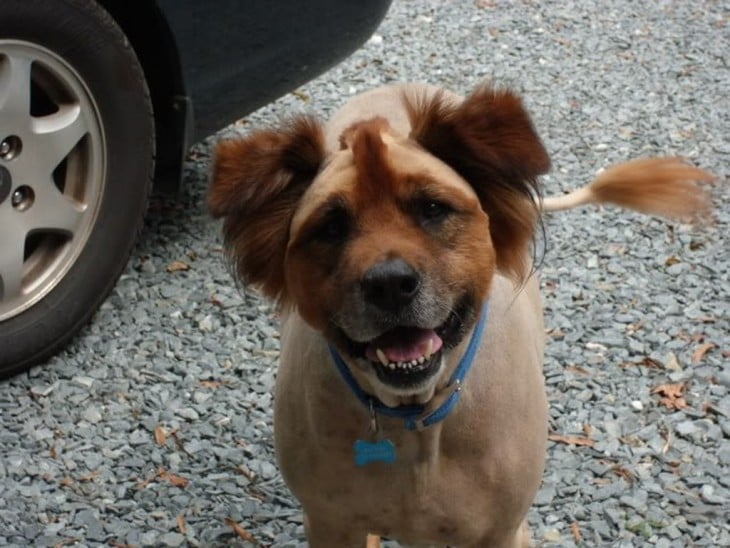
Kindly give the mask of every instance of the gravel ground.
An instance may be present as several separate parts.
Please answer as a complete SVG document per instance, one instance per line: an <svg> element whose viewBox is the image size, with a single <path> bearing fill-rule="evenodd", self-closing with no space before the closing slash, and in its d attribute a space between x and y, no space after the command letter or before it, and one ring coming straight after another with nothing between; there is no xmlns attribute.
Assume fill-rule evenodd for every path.
<svg viewBox="0 0 730 548"><path fill-rule="evenodd" d="M555 164L545 183L550 194L585 182L603 165L637 156L679 154L716 173L722 182L715 187L716 223L704 232L611 209L589 209L548 217L547 255L542 273L550 343L544 368L551 407L549 456L543 485L529 517L536 543L543 546L730 546L730 342L728 320L730 193L726 184L730 148L729 4L722 1L601 2L557 1L396 1L386 21L366 46L343 64L303 88L224 130L218 137L239 133L297 110L328 115L350 95L385 82L419 80L466 92L486 76L522 91ZM0 386L0 546L299 546L304 544L300 511L278 475L272 448L271 404L278 346L275 312L253 293L238 294L223 263L217 225L207 217L203 203L213 138L195 147L186 166L186 188L179 200L153 200L143 237L114 292L76 342L49 363Z"/></svg>

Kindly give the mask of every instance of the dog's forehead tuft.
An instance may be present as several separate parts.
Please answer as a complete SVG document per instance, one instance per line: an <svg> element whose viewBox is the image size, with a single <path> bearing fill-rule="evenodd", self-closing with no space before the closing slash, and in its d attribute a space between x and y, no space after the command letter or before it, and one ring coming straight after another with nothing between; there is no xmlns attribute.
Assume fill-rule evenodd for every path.
<svg viewBox="0 0 730 548"><path fill-rule="evenodd" d="M347 128L340 137L341 150L347 150L351 151L358 180L358 193L377 194L392 187L396 177L389 161L387 141L392 140L389 134L391 130L388 121L381 117L375 117L370 119L358 122Z"/></svg>

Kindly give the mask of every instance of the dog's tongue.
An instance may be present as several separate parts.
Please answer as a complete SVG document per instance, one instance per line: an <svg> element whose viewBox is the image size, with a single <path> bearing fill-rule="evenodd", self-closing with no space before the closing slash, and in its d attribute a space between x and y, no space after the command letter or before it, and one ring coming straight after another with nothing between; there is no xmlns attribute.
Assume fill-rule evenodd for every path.
<svg viewBox="0 0 730 548"><path fill-rule="evenodd" d="M411 327L404 327L389 331L369 343L366 349L366 356L370 361L380 362L376 352L379 348L385 355L389 362L404 362L418 359L427 353L430 341L432 354L436 352L443 346L443 341L434 330Z"/></svg>

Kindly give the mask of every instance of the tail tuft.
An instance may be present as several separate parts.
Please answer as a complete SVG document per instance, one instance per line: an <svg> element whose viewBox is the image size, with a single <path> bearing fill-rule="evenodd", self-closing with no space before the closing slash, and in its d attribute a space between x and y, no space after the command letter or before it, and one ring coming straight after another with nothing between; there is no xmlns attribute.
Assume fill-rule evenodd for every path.
<svg viewBox="0 0 730 548"><path fill-rule="evenodd" d="M590 203L596 204L609 203L651 215L661 216L682 221L695 222L706 220L710 212L710 203L709 194L697 183L714 181L715 177L709 173L686 163L682 159L669 157L638 159L611 167L600 173L592 183L564 196L546 198L541 206L544 211L552 211L571 208Z"/></svg>

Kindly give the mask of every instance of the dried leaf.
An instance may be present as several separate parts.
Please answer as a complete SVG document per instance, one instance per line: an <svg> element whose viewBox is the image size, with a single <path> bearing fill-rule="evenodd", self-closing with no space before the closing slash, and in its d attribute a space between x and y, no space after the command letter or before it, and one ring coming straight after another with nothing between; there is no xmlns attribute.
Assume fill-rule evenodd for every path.
<svg viewBox="0 0 730 548"><path fill-rule="evenodd" d="M311 100L310 96L303 92L298 90L296 90L291 92L292 96L293 95L302 101L308 104Z"/></svg>
<svg viewBox="0 0 730 548"><path fill-rule="evenodd" d="M182 261L177 260L170 263L167 267L167 271L173 273L173 272L184 271L190 270L190 265Z"/></svg>
<svg viewBox="0 0 730 548"><path fill-rule="evenodd" d="M219 388L222 384L220 381L202 380L198 382L202 387L206 388L215 389Z"/></svg>
<svg viewBox="0 0 730 548"><path fill-rule="evenodd" d="M187 479L172 473L168 473L166 478L172 485L176 487L185 488L189 484L189 480Z"/></svg>
<svg viewBox="0 0 730 548"><path fill-rule="evenodd" d="M671 256L666 259L665 264L666 266L670 266L681 263L681 261L678 257L674 256Z"/></svg>
<svg viewBox="0 0 730 548"><path fill-rule="evenodd" d="M673 398L677 398L683 396L685 389L684 383L668 383L659 385L652 389L651 393L655 393L666 397Z"/></svg>
<svg viewBox="0 0 730 548"><path fill-rule="evenodd" d="M593 426L587 423L583 424L582 429L586 437L590 438L594 430Z"/></svg>
<svg viewBox="0 0 730 548"><path fill-rule="evenodd" d="M595 441L589 438L581 436L575 436L556 434L553 433L548 435L549 440L570 445L583 446L587 446L591 447L595 445Z"/></svg>
<svg viewBox="0 0 730 548"><path fill-rule="evenodd" d="M633 484L636 478L635 474L630 470L626 468L622 467L616 464L612 469L613 473L618 476L624 479L629 485Z"/></svg>
<svg viewBox="0 0 730 548"><path fill-rule="evenodd" d="M666 456L666 455L670 449L671 448L672 436L671 430L665 430L663 433L663 437L665 438L665 442L662 449L662 455Z"/></svg>
<svg viewBox="0 0 730 548"><path fill-rule="evenodd" d="M161 426L163 425L158 424L155 429L154 433L156 442L160 446L165 446L167 441L167 434L166 430Z"/></svg>
<svg viewBox="0 0 730 548"><path fill-rule="evenodd" d="M225 518L224 520L227 525L231 527L236 535L240 538L246 541L256 543L255 539L252 534L245 529L241 525L231 518Z"/></svg>
<svg viewBox="0 0 730 548"><path fill-rule="evenodd" d="M177 523L178 529L182 535L186 535L187 533L187 527L185 519L183 515L179 515L178 517L177 515Z"/></svg>
<svg viewBox="0 0 730 548"><path fill-rule="evenodd" d="M690 407L684 398L661 398L659 403L669 409L675 410L679 410L684 409Z"/></svg>
<svg viewBox="0 0 730 548"><path fill-rule="evenodd" d="M582 538L582 534L581 533L580 528L577 522L573 522L571 525L571 529L575 542L577 543L581 542Z"/></svg>
<svg viewBox="0 0 730 548"><path fill-rule="evenodd" d="M62 486L64 486L68 487L74 484L75 483L73 479L71 477L67 476L66 476L58 483Z"/></svg>
<svg viewBox="0 0 730 548"><path fill-rule="evenodd" d="M570 365L565 368L567 372L568 371L578 374L587 376L591 374L589 372L583 368L574 365Z"/></svg>
<svg viewBox="0 0 730 548"><path fill-rule="evenodd" d="M242 464L238 464L240 465L236 466L235 470L241 474L249 480L253 480L256 476L256 474Z"/></svg>
<svg viewBox="0 0 730 548"><path fill-rule="evenodd" d="M672 371L681 371L682 367L678 360L676 355L671 351L666 358L665 369Z"/></svg>
<svg viewBox="0 0 730 548"><path fill-rule="evenodd" d="M711 349L717 346L712 342L708 342L701 345L696 348L692 355L692 362L696 364L703 360L705 356Z"/></svg>
<svg viewBox="0 0 730 548"><path fill-rule="evenodd" d="M626 368L634 366L638 366L645 367L653 369L664 369L663 364L654 359L647 356L636 362L625 362L621 364L621 368Z"/></svg>
<svg viewBox="0 0 730 548"><path fill-rule="evenodd" d="M660 399L659 403L670 409L678 410L689 407L683 396L684 395L685 387L684 383L675 383L673 384L663 384L652 389L651 393L655 393L664 396Z"/></svg>

